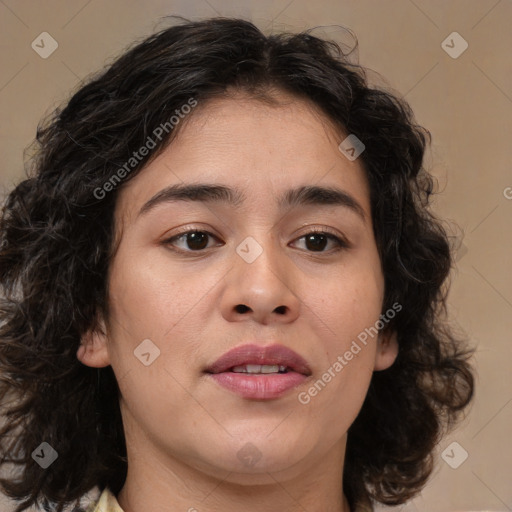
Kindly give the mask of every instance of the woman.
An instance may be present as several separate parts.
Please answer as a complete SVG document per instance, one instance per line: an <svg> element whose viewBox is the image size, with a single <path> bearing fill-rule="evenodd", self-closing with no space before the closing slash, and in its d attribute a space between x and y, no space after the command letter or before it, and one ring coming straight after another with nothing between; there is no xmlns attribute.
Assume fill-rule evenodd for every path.
<svg viewBox="0 0 512 512"><path fill-rule="evenodd" d="M468 350L449 330L445 318L446 281L452 262L446 233L429 209L433 179L421 165L429 132L416 125L408 105L390 93L368 86L362 67L350 63L338 46L305 33L264 36L252 23L236 19L217 18L173 26L136 45L76 93L37 134L40 148L31 177L18 185L7 198L0 225L0 279L5 297L1 302L0 355L2 408L7 419L1 433L2 463L15 462L22 476L1 479L5 494L20 501L17 512L39 503L47 510L138 512L149 510L326 510L340 512L372 510L373 502L399 505L419 492L431 474L433 447L470 402L474 388Z"/></svg>

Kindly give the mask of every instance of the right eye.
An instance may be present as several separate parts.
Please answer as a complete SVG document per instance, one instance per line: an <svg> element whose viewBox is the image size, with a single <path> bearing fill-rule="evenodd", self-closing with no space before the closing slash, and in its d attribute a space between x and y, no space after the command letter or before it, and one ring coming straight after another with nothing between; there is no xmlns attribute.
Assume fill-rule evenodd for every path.
<svg viewBox="0 0 512 512"><path fill-rule="evenodd" d="M211 237L217 239L213 234L207 231L194 229L180 233L162 242L163 245L170 246L171 250L176 250L172 248L177 246L176 242L178 242L188 247L189 248L178 247L177 252L199 252L209 248L208 245L208 238Z"/></svg>

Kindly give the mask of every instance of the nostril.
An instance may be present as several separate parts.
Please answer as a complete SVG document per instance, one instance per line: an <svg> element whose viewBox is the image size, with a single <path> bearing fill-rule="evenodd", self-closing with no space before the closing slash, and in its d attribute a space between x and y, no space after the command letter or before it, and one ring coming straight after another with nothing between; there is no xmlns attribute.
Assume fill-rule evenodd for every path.
<svg viewBox="0 0 512 512"><path fill-rule="evenodd" d="M281 314L285 314L286 310L286 306L280 306L276 308L275 309L276 313Z"/></svg>
<svg viewBox="0 0 512 512"><path fill-rule="evenodd" d="M245 313L245 312L250 309L245 305L242 304L238 305L237 304L236 308L235 308L238 313Z"/></svg>

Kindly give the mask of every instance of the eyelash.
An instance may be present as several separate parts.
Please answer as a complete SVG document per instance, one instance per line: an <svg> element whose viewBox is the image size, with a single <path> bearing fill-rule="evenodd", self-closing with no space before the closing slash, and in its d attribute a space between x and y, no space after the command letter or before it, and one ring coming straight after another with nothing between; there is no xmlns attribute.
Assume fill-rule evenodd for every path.
<svg viewBox="0 0 512 512"><path fill-rule="evenodd" d="M314 254L331 254L350 247L349 243L344 239L325 228L312 228L311 230L294 240L299 240L303 239L309 235L314 234L324 235L331 240L334 240L338 247L329 251L305 251ZM199 229L190 229L174 235L163 241L161 245L172 246L174 241L178 240L189 234L196 233L203 233L209 236L217 239L217 237L208 231ZM209 249L193 250L187 250L171 248L175 252L186 254L195 254L193 253L201 254Z"/></svg>

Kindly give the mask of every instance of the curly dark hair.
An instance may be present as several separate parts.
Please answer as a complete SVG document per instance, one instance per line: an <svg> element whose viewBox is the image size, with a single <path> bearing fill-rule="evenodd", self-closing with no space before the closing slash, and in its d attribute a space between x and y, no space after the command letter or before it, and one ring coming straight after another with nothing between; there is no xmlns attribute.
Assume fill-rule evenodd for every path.
<svg viewBox="0 0 512 512"><path fill-rule="evenodd" d="M119 186L98 198L98 191L172 114L191 98L200 103L236 90L270 102L277 90L314 103L344 133L355 134L367 147L360 157L369 181L372 221L385 281L384 312L396 302L404 307L387 325L397 333L400 354L388 370L374 372L364 405L348 433L343 488L351 506L370 499L390 505L403 503L421 490L433 469L433 449L447 430L455 425L473 396L474 379L467 340L448 324L446 300L453 257L446 228L429 209L435 181L422 164L430 133L416 123L409 105L387 87L369 86L368 74L340 44L312 36L311 31L265 35L249 21L219 17L195 22L179 18L179 22L137 43L75 93L64 108L59 109L37 128L36 153L27 169L27 178L10 191L0 217L0 396L5 421L0 432L0 467L10 464L21 470L17 476L0 479L5 494L19 502L16 512L40 502L58 504L58 512L96 485L119 493L126 477L127 461L117 382L111 367L97 369L82 365L75 355L83 335L97 326L98 311L108 319L108 270L115 251L114 213L119 190L170 143L184 122L158 140L152 152L137 163ZM43 440L58 450L58 462L45 471L30 456Z"/></svg>

